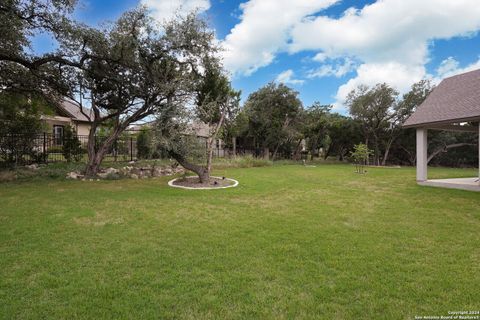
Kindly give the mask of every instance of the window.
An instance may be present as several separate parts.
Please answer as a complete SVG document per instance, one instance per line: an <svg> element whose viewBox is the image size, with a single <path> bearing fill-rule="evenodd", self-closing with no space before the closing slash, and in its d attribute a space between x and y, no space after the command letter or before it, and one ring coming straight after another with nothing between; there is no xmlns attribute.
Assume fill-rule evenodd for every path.
<svg viewBox="0 0 480 320"><path fill-rule="evenodd" d="M53 130L54 144L57 145L63 145L64 126L60 125L55 125L53 126Z"/></svg>

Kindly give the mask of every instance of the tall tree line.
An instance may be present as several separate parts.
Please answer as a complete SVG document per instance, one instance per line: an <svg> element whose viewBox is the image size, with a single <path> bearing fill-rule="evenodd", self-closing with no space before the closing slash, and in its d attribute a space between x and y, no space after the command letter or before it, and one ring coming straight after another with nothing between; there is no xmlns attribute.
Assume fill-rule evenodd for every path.
<svg viewBox="0 0 480 320"><path fill-rule="evenodd" d="M282 84L270 83L250 95L247 99L237 119L236 132L243 142L253 149L260 149L275 160L279 154L287 158L297 158L301 149L312 159L320 156L325 159L334 157L341 161L348 157L356 144L363 143L373 152L369 164L378 165L398 164L403 165L416 165L415 142L415 129L403 129L402 124L426 98L433 89L432 83L426 79L412 85L409 91L402 95L388 84L383 83L370 87L362 85L351 91L346 100L348 116L333 111L333 107L316 102L311 106L304 107L298 97L298 92ZM477 161L475 149L478 145L476 134L439 131L431 131L429 133L429 164L452 166L476 166Z"/></svg>

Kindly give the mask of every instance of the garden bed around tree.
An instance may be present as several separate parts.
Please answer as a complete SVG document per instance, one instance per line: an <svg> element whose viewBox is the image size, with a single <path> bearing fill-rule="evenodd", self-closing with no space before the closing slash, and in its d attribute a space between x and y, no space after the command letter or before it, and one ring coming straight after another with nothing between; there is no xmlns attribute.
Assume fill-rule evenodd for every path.
<svg viewBox="0 0 480 320"><path fill-rule="evenodd" d="M178 188L189 189L222 189L235 187L238 185L238 181L230 178L222 177L217 177L211 176L208 182L201 183L197 176L189 176L185 177L182 177L171 180L168 183L169 186Z"/></svg>

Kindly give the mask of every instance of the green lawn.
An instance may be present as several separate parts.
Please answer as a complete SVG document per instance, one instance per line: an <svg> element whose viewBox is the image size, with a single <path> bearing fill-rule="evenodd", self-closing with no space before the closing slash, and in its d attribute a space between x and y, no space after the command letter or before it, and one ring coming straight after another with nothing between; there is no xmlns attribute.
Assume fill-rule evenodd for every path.
<svg viewBox="0 0 480 320"><path fill-rule="evenodd" d="M316 167L287 165L260 168L219 170L215 173L239 179L240 187L232 189L201 191L180 190L167 187L167 178L155 180L127 180L92 182L46 180L0 184L0 317L6 319L100 319L293 319L411 319L416 315L445 315L449 311L480 310L480 193L416 186L414 169L369 169L367 175L355 175L350 165L320 165ZM431 169L430 177L474 176L475 170Z"/></svg>

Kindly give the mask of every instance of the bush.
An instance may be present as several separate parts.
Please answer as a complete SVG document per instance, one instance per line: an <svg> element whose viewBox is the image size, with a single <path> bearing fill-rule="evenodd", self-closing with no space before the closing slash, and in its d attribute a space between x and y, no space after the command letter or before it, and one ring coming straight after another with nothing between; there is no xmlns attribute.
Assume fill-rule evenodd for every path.
<svg viewBox="0 0 480 320"><path fill-rule="evenodd" d="M369 156L372 152L372 151L368 149L367 145L361 143L354 146L354 151L351 152L351 156L353 159L355 163L356 167L356 172L362 174L365 172L364 167Z"/></svg>
<svg viewBox="0 0 480 320"><path fill-rule="evenodd" d="M77 162L82 159L83 149L82 151L81 143L78 138L75 131L71 126L67 125L64 131L64 142L63 149L62 153L67 162L71 162L73 160Z"/></svg>
<svg viewBox="0 0 480 320"><path fill-rule="evenodd" d="M152 142L150 130L143 128L138 135L137 140L137 157L140 159L150 159L152 156L152 146L151 148Z"/></svg>
<svg viewBox="0 0 480 320"><path fill-rule="evenodd" d="M3 161L6 166L13 166L27 162L39 152L38 147L37 135L43 130L43 124L39 114L47 112L44 100L39 97L33 96L28 96L5 92L0 93L0 161Z"/></svg>
<svg viewBox="0 0 480 320"><path fill-rule="evenodd" d="M55 145L57 146L52 146L47 149L48 153L62 153L63 155L63 146L59 145Z"/></svg>
<svg viewBox="0 0 480 320"><path fill-rule="evenodd" d="M256 158L250 155L240 157L232 158L216 158L214 161L214 168L229 167L243 168L258 167L270 166L273 164L272 161L266 160L262 158Z"/></svg>

